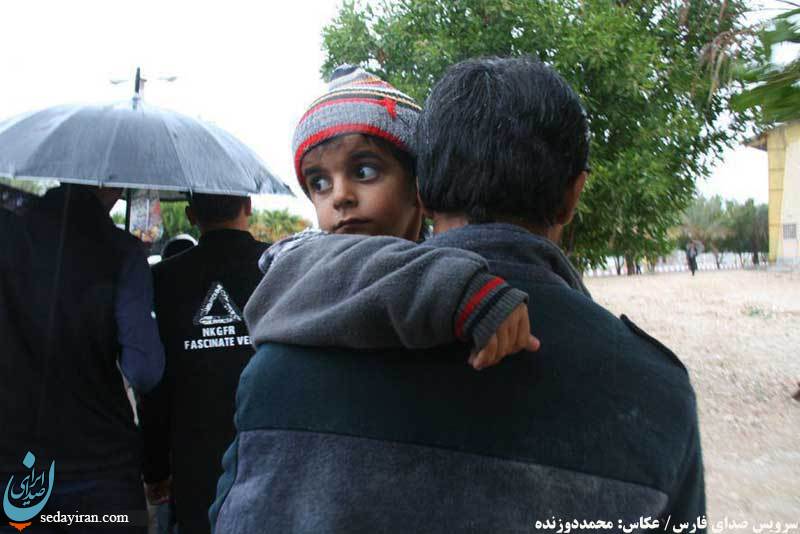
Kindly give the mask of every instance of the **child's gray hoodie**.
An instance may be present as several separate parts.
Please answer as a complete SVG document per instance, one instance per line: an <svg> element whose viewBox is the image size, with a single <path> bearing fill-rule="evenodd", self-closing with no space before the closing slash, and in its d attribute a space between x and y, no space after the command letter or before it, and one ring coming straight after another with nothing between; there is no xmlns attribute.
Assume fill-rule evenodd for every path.
<svg viewBox="0 0 800 534"><path fill-rule="evenodd" d="M397 238L347 235L330 235L316 231L307 231L273 245L259 262L266 274L245 307L245 317L253 344L257 347L267 341L318 347L383 348L425 348L451 343L456 340L470 341L480 349L514 308L527 300L527 294L511 287L501 279L489 274L487 261L473 252L451 248L435 248Z"/></svg>

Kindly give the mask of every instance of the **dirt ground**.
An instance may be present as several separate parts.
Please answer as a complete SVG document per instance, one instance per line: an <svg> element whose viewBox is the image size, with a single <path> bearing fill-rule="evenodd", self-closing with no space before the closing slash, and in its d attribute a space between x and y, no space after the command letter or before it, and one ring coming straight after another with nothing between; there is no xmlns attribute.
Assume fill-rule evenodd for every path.
<svg viewBox="0 0 800 534"><path fill-rule="evenodd" d="M687 366L697 395L705 469L709 523L727 519L752 523L800 521L800 402L792 399L800 380L800 272L746 271L701 271L693 278L688 272L624 277L586 278L586 284L596 300L617 315L624 313L641 327L670 347Z"/></svg>

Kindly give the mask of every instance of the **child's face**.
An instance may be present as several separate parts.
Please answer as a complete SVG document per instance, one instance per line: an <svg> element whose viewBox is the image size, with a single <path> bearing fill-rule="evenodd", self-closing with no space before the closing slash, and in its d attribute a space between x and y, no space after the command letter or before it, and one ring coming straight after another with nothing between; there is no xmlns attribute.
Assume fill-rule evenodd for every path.
<svg viewBox="0 0 800 534"><path fill-rule="evenodd" d="M334 233L395 236L415 241L419 235L422 213L415 190L410 184L412 179L401 164L388 149L360 134L351 134L335 138L309 151L301 161L301 169L322 230Z"/></svg>

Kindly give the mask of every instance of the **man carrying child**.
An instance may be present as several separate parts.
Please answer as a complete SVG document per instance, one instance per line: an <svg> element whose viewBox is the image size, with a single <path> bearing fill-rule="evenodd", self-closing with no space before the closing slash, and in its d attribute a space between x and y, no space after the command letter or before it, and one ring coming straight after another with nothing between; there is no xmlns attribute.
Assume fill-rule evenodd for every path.
<svg viewBox="0 0 800 534"><path fill-rule="evenodd" d="M380 237L326 236L277 256L245 311L259 350L241 379L237 405L237 437L227 454L211 518L217 532L522 532L538 530L548 520L608 521L615 530L647 516L665 521L694 523L706 510L695 397L685 369L675 355L624 317L618 319L593 302L575 270L556 244L562 228L571 220L588 174L588 131L586 115L575 93L551 68L529 58L468 60L453 66L435 86L420 119L415 138L420 198L433 217L435 236L419 247ZM403 320L393 324L399 334L382 340L369 334L396 314L373 311L416 292L430 291L423 282L413 285L403 268L429 248L456 247L485 257L492 272L528 294L532 330L544 340L537 355L519 354L480 374L462 363L467 347L460 343L431 349L395 350L384 347L405 345ZM282 279L306 307L300 311L266 291L270 276ZM372 351L281 345L273 341L302 344L315 329L337 345L377 349ZM480 318L469 313L494 287L489 283L468 300L455 322L456 329ZM384 289L360 309L330 307L377 285ZM294 314L294 326L272 327L260 319L278 309Z"/></svg>

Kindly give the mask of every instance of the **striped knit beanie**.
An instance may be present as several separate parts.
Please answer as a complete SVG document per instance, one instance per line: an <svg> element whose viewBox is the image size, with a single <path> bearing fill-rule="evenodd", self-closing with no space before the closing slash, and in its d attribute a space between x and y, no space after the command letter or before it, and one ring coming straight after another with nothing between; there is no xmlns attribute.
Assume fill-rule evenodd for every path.
<svg viewBox="0 0 800 534"><path fill-rule="evenodd" d="M412 98L365 70L349 65L342 65L334 71L329 82L328 91L314 102L300 120L293 137L292 146L296 173L302 189L308 193L300 165L303 157L313 148L334 137L349 134L362 134L384 139L415 158L416 154L413 139L417 120L421 109Z"/></svg>

